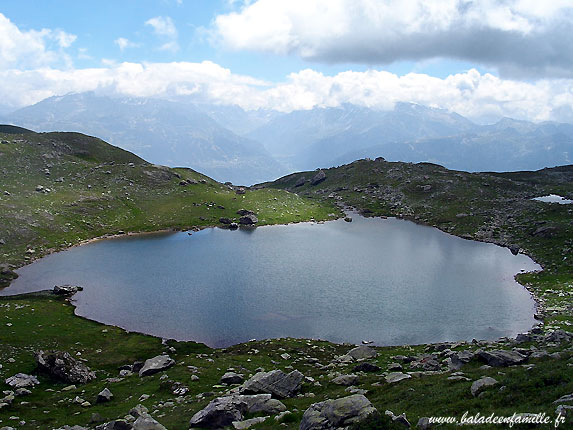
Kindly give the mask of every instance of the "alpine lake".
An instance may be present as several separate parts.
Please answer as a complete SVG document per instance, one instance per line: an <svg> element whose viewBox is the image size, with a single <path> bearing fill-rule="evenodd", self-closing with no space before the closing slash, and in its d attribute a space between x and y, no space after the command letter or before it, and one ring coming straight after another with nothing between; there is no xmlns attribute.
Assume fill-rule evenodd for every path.
<svg viewBox="0 0 573 430"><path fill-rule="evenodd" d="M479 339L491 340L527 331L534 323L535 302L529 292L513 279L518 272L542 269L533 260L522 254L514 255L506 248L459 238L429 227L398 219L365 218L353 213L353 222L336 221L269 226L234 231L212 227L190 234L184 232L126 236L96 241L47 256L18 270L19 277L1 295L11 295L50 289L57 285L71 284L84 287L73 298L78 315L133 331L169 338L202 342L213 347L224 347L254 339L289 337L323 339L335 342L372 342L377 345L396 345Z"/></svg>

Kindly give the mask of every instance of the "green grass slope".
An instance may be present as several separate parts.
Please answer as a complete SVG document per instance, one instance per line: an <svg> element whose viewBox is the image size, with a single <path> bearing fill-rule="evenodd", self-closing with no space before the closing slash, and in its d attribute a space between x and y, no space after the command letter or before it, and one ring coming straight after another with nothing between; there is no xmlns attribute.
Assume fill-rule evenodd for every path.
<svg viewBox="0 0 573 430"><path fill-rule="evenodd" d="M336 210L279 190L246 191L239 195L234 187L222 184L192 170L183 168L174 169L150 164L133 154L95 138L76 133L58 133L11 135L0 133L0 257L0 262L17 267L30 260L54 250L65 248L84 240L120 232L140 232L164 229L187 229L218 225L221 217L238 219L237 209L249 209L257 213L260 225L301 221L312 219L328 219L328 215Z"/></svg>

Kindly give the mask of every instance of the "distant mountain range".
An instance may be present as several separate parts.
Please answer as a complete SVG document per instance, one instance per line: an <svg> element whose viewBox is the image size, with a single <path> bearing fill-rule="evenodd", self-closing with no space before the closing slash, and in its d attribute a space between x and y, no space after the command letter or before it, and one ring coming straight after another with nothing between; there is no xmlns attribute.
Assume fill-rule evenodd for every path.
<svg viewBox="0 0 573 430"><path fill-rule="evenodd" d="M159 164L190 167L221 181L231 181L238 184L249 184L275 179L289 172L340 165L361 158L381 156L391 161L432 162L453 169L472 171L500 171L533 170L573 163L573 125L550 122L536 123L505 118L492 125L480 125L449 111L407 103L398 103L393 111L381 111L353 105L297 111L286 113L264 110L246 111L237 106L198 104L186 99L171 101L164 100L99 96L92 92L51 98L3 117L1 121L40 131L77 131L97 136Z"/></svg>
<svg viewBox="0 0 573 430"><path fill-rule="evenodd" d="M254 183L277 177L289 172L267 152L262 144L236 134L220 125L208 115L192 104L153 99L127 98L114 98L87 93L58 97L51 97L29 107L24 108L4 117L2 121L29 128L35 131L75 131L96 136L110 143L135 153L151 162L176 167L190 167L220 181L231 181L235 183Z"/></svg>

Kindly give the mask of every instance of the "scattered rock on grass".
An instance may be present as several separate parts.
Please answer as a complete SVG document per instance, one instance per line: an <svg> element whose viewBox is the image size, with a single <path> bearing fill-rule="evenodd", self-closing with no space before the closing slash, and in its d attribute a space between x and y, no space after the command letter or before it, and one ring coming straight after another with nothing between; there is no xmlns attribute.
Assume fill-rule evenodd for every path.
<svg viewBox="0 0 573 430"><path fill-rule="evenodd" d="M478 380L474 381L471 386L471 392L474 397L478 395L484 389L491 386L497 385L498 383L494 378L488 377L483 377Z"/></svg>
<svg viewBox="0 0 573 430"><path fill-rule="evenodd" d="M377 414L378 412L364 395L358 394L334 400L328 400L313 404L305 411L300 426L300 430L324 430L345 427L361 422L373 414Z"/></svg>
<svg viewBox="0 0 573 430"><path fill-rule="evenodd" d="M49 352L39 351L36 355L36 361L40 372L46 373L55 378L71 384L84 384L96 378L95 373L91 369L81 362L72 357L69 353L65 352L55 351Z"/></svg>
<svg viewBox="0 0 573 430"><path fill-rule="evenodd" d="M275 370L268 372L259 372L243 384L240 390L241 393L250 394L255 394L266 393L278 398L285 398L292 397L300 390L304 375L296 370L286 374L280 370Z"/></svg>
<svg viewBox="0 0 573 430"><path fill-rule="evenodd" d="M139 375L140 377L152 375L167 369L174 365L176 362L167 355L160 355L146 360L143 366L139 371Z"/></svg>
<svg viewBox="0 0 573 430"><path fill-rule="evenodd" d="M23 373L19 373L15 375L6 379L4 382L12 388L17 389L21 388L32 387L39 384L38 380L35 376L29 375Z"/></svg>

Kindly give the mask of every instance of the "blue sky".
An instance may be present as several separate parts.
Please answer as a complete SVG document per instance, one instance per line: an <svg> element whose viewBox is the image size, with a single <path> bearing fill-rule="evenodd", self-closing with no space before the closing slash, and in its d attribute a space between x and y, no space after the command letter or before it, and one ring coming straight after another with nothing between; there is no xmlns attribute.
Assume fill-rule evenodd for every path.
<svg viewBox="0 0 573 430"><path fill-rule="evenodd" d="M238 104L247 109L262 108L289 110L354 103L388 110L396 101L409 101L455 110L474 119L509 116L526 119L573 121L573 53L567 42L573 32L573 8L570 1L556 0L546 3L530 0L468 0L75 0L2 0L0 7L0 92L4 111L36 102L47 96L92 90L135 96L163 96L188 95L216 103Z"/></svg>

